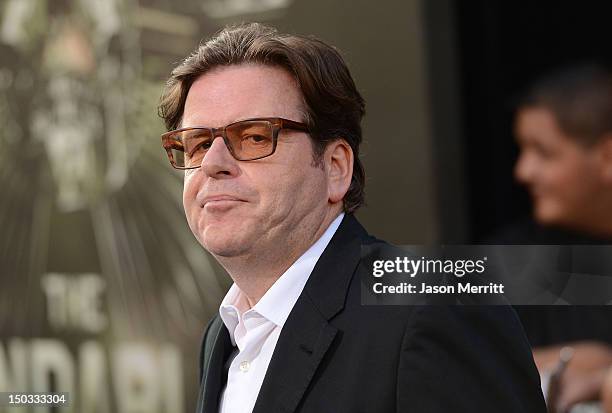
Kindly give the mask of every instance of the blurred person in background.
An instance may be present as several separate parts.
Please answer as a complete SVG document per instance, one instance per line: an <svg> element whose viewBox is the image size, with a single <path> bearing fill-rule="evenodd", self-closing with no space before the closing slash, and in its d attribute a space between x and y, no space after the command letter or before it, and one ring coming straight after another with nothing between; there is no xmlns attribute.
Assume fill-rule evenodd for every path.
<svg viewBox="0 0 612 413"><path fill-rule="evenodd" d="M184 170L183 202L188 223L198 242L218 260L234 282L202 338L199 413L336 412L541 412L545 408L529 347L515 313L508 307L489 308L432 306L362 306L359 274L362 246L383 243L368 235L353 214L363 203L364 172L358 155L365 104L338 50L314 38L282 34L258 23L225 29L203 44L172 71L159 109L169 131L162 139L172 165ZM405 121L397 119L397 128L403 129Z"/></svg>
<svg viewBox="0 0 612 413"><path fill-rule="evenodd" d="M542 226L566 230L596 240L612 240L612 78L609 72L597 66L581 66L565 70L543 80L534 87L518 110L516 120L516 136L521 152L515 168L515 175L518 181L526 186L532 198L534 219Z"/></svg>
<svg viewBox="0 0 612 413"><path fill-rule="evenodd" d="M566 68L542 79L533 86L518 108L515 121L515 134L521 152L515 167L515 178L526 187L532 197L534 225L518 226L495 239L498 243L519 244L612 244L612 76L606 68L591 63ZM549 307L517 307L533 348L534 359L544 379L559 365L561 348L570 347L573 354L560 378L560 387L546 401L560 411L565 411L577 403L593 400L604 400L605 412L612 412L612 310L608 307L583 306Z"/></svg>

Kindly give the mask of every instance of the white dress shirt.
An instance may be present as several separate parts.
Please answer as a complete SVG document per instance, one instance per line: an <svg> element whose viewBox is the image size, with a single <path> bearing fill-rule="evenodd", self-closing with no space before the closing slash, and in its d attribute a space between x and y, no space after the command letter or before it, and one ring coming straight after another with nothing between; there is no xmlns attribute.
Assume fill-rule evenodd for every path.
<svg viewBox="0 0 612 413"><path fill-rule="evenodd" d="M227 384L221 396L219 409L219 413L250 413L253 409L282 328L300 295L315 265L339 226L344 216L342 212L330 225L322 236L301 256L289 267L254 306L250 309L245 296L234 282L222 302L219 310L220 316L228 330L233 345L237 346L238 351L229 368Z"/></svg>

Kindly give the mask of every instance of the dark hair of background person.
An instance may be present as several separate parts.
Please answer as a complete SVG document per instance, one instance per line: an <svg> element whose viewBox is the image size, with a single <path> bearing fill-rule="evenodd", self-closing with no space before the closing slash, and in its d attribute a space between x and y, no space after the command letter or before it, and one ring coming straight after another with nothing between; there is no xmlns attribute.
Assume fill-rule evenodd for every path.
<svg viewBox="0 0 612 413"><path fill-rule="evenodd" d="M191 86L197 78L215 68L232 65L255 63L283 68L295 77L303 94L306 111L304 120L312 138L315 164L319 164L323 153L328 143L339 138L344 139L350 146L354 155L352 181L343 201L345 213L354 213L364 202L365 171L359 157L359 146L362 140L361 120L365 113L365 101L359 93L344 61L336 49L315 38L277 33L276 29L257 23L251 23L236 26L226 27L215 36L203 44L172 71L160 100L159 114L164 120L168 130L177 129L181 123L186 99Z"/></svg>
<svg viewBox="0 0 612 413"><path fill-rule="evenodd" d="M550 74L535 83L519 103L518 109L530 107L539 107L551 110L562 132L577 143L584 146L590 146L594 144L604 135L612 132L612 73L604 67L594 63L584 63L582 64L569 66Z"/></svg>

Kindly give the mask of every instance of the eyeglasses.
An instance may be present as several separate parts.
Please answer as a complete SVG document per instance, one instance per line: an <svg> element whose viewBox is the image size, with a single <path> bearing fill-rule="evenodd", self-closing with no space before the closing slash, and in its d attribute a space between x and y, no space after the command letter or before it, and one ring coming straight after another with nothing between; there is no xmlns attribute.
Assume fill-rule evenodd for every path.
<svg viewBox="0 0 612 413"><path fill-rule="evenodd" d="M162 144L168 155L170 162L175 169L194 169L199 168L205 155L212 145L214 140L218 136L222 137L228 150L237 161L249 161L263 158L274 154L277 144L278 134L281 129L290 129L308 132L307 126L303 123L281 118L258 118L236 122L220 128L195 127L183 128L162 134Z"/></svg>

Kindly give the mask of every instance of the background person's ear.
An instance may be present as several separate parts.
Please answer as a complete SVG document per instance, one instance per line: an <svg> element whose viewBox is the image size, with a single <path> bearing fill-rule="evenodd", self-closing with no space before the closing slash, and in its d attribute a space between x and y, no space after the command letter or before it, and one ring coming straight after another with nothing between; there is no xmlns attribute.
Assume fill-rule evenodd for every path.
<svg viewBox="0 0 612 413"><path fill-rule="evenodd" d="M336 203L342 201L350 186L353 172L354 155L351 146L343 139L338 139L329 143L326 148L324 153L326 171L328 180L328 195L330 203Z"/></svg>

